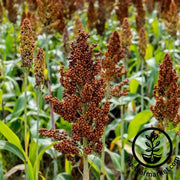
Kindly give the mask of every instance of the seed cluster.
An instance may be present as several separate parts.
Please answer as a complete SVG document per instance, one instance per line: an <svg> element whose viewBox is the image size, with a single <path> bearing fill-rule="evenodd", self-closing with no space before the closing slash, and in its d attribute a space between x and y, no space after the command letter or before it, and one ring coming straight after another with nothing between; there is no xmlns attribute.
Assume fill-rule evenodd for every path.
<svg viewBox="0 0 180 180"><path fill-rule="evenodd" d="M121 25L123 23L123 19L126 17L128 17L128 9L130 5L131 1L129 0L123 1L125 0L118 0L116 10L117 19L121 22Z"/></svg>
<svg viewBox="0 0 180 180"><path fill-rule="evenodd" d="M173 66L171 58L169 54L166 54L164 58L163 63L160 65L159 76L157 84L154 88L154 92L153 93L154 97L156 100L156 104L151 106L151 111L152 111L155 118L164 126L163 121L167 121L167 120L173 123L173 125L177 125L180 121L180 115L178 114L178 110L180 103L180 98L179 100L178 96L180 93L180 88L179 88L177 83L178 79L176 72L173 68Z"/></svg>
<svg viewBox="0 0 180 180"><path fill-rule="evenodd" d="M105 0L98 0L98 8L97 13L98 11L97 17L97 21L96 25L97 33L101 35L103 34L105 29L106 15L106 7Z"/></svg>
<svg viewBox="0 0 180 180"><path fill-rule="evenodd" d="M121 77L127 73L127 69L124 70L124 66L123 64L119 66L118 64L122 58L123 59L125 57L125 53L124 55L125 50L121 47L120 37L117 31L114 31L111 36L107 47L107 51L105 53L105 57L106 58L102 59L102 68L101 77L104 78L107 84L114 80L118 77ZM118 89L128 83L128 80L123 80L122 82L114 87L111 88L111 94L116 97L127 95L128 90L125 89L123 90Z"/></svg>
<svg viewBox="0 0 180 180"><path fill-rule="evenodd" d="M144 28L141 28L139 32L139 36L138 49L140 56L140 57L144 59L144 58L146 54L147 43L147 39L146 35L145 30Z"/></svg>
<svg viewBox="0 0 180 180"><path fill-rule="evenodd" d="M34 72L35 76L36 86L39 86L44 83L44 75L45 65L44 54L43 49L38 49L37 55L34 61Z"/></svg>
<svg viewBox="0 0 180 180"><path fill-rule="evenodd" d="M176 4L172 1L170 5L170 8L167 14L167 17L165 23L167 33L171 35L176 41L177 37L177 33L179 18Z"/></svg>
<svg viewBox="0 0 180 180"><path fill-rule="evenodd" d="M22 67L29 69L33 60L33 52L35 47L34 42L33 33L30 21L29 19L25 18L21 26L21 29L20 34L21 32L20 39L20 50L22 61Z"/></svg>
<svg viewBox="0 0 180 180"><path fill-rule="evenodd" d="M74 33L75 38L78 34L80 30L84 30L84 28L80 18L79 17L75 19L74 29L73 33L74 31Z"/></svg>
<svg viewBox="0 0 180 180"><path fill-rule="evenodd" d="M64 141L55 146L55 149L59 150L60 149L67 154L72 154L77 155L78 153L76 144L80 144L82 146L83 139L86 138L87 144L83 149L83 153L90 154L94 151L100 153L102 148L101 138L104 132L104 128L109 120L108 116L109 110L109 103L107 100L100 108L100 103L104 97L105 89L105 81L101 78L95 78L100 73L101 67L100 63L99 54L95 54L95 61L93 58L93 50L96 45L89 46L89 43L87 42L89 35L82 31L80 31L76 41L71 44L72 50L68 59L69 61L69 68L67 71L63 71L63 66L60 70L61 77L60 78L61 85L66 89L63 95L63 101L59 101L56 97L46 96L44 99L52 104L54 112L58 114L68 122L72 123L72 131L71 138ZM71 157L68 159L72 159Z"/></svg>
<svg viewBox="0 0 180 180"><path fill-rule="evenodd" d="M5 7L7 9L8 13L8 18L10 21L11 22L14 24L16 23L17 19L18 9L18 5L16 4L16 0L8 0L7 2L6 0Z"/></svg>
<svg viewBox="0 0 180 180"><path fill-rule="evenodd" d="M124 18L121 30L120 38L121 40L121 45L124 50L125 50L125 54L128 55L129 55L129 46L131 45L132 33L131 31L129 22L127 18Z"/></svg>
<svg viewBox="0 0 180 180"><path fill-rule="evenodd" d="M143 1L141 0L136 0L136 9L137 13L136 18L136 29L138 33L140 29L144 27L145 21L145 11L143 5Z"/></svg>
<svg viewBox="0 0 180 180"><path fill-rule="evenodd" d="M37 19L35 15L35 14L30 11L27 12L27 13L24 11L23 11L21 19L21 26L25 18L28 18L30 21L32 27L33 35L34 39L36 39L36 35L37 25Z"/></svg>
<svg viewBox="0 0 180 180"><path fill-rule="evenodd" d="M64 18L62 10L62 5L61 1L54 0L48 1L50 0L37 0L37 6L38 4L37 11L39 18L40 21L43 26L43 31L46 32L51 33L55 28L58 31L62 32L65 26Z"/></svg>
<svg viewBox="0 0 180 180"><path fill-rule="evenodd" d="M94 0L89 0L89 2L87 12L87 19L88 17L87 21L87 25L90 30L94 28L96 25L97 18L97 14L94 4Z"/></svg>

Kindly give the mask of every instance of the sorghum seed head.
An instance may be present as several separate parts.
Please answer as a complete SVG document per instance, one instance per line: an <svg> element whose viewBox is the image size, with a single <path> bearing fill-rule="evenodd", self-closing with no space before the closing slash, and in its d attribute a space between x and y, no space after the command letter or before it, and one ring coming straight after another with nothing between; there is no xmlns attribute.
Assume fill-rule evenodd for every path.
<svg viewBox="0 0 180 180"><path fill-rule="evenodd" d="M168 12L167 11L167 15L165 23L167 33L171 35L174 39L175 41L177 38L177 33L179 18L176 4L172 1L170 5L170 8Z"/></svg>
<svg viewBox="0 0 180 180"><path fill-rule="evenodd" d="M36 84L36 86L41 86L39 85L44 83L44 75L45 65L44 54L43 49L38 49L37 55L34 61L34 72Z"/></svg>
<svg viewBox="0 0 180 180"><path fill-rule="evenodd" d="M132 33L131 31L129 22L127 18L124 18L121 30L120 39L121 37L121 45L124 50L125 48L125 52L127 56L129 53L129 46L131 45Z"/></svg>
<svg viewBox="0 0 180 180"><path fill-rule="evenodd" d="M96 10L94 6L94 0L89 0L88 8L87 13L87 17L88 21L87 19L87 25L90 30L94 28L96 24L97 20L97 14Z"/></svg>
<svg viewBox="0 0 180 180"><path fill-rule="evenodd" d="M30 21L29 19L25 18L21 26L20 35L21 33L20 38L20 52L22 60L22 67L29 69L33 60L33 54L35 46L34 44L33 33Z"/></svg>
<svg viewBox="0 0 180 180"><path fill-rule="evenodd" d="M136 0L136 9L137 13L136 18L136 29L138 33L140 29L144 27L145 21L145 11L143 5L143 1L141 0Z"/></svg>
<svg viewBox="0 0 180 180"><path fill-rule="evenodd" d="M139 37L138 48L140 56L140 57L144 59L144 58L146 54L147 43L147 39L146 35L145 30L144 28L141 28L139 32Z"/></svg>
<svg viewBox="0 0 180 180"><path fill-rule="evenodd" d="M175 70L174 71L173 66L171 58L169 54L166 54L165 56L162 64L160 64L159 76L157 84L154 88L154 92L153 93L156 100L156 104L151 106L150 108L153 113L154 117L160 122L162 126L166 126L167 125L163 123L165 122L167 123L172 121L173 125L177 125L179 122L179 118L178 109L180 104L180 100L178 96L180 92L177 82L178 81L178 77Z"/></svg>

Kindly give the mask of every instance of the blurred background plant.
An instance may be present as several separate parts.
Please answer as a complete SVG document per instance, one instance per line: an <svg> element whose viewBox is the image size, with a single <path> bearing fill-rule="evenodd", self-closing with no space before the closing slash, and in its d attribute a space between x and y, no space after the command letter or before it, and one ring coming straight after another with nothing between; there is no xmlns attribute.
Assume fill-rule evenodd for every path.
<svg viewBox="0 0 180 180"><path fill-rule="evenodd" d="M130 81L126 87L129 92L125 97L119 97L109 96L110 106L109 121L104 132L105 141L104 152L104 167L101 166L101 156L94 153L88 156L88 160L90 172L90 179L100 179L103 170L105 179L112 180L119 179L124 176L124 179L152 179L149 177L145 177L135 173L126 160L128 157L132 157L132 141L137 132L147 127L157 127L159 122L156 116L153 116L149 106L157 103L153 95L154 85L157 85L159 68L158 64L163 62L164 55L168 53L172 60L172 66L180 77L180 63L179 18L180 4L178 0L129 0L125 1L119 0L45 0L0 0L0 118L0 179L21 179L25 178L25 168L24 164L28 163L28 172L27 177L32 180L37 179L37 175L42 179L81 179L81 174L83 163L80 158L76 159L77 164L73 164L65 157L64 153L57 152L52 147L56 142L50 139L36 136L38 127L50 129L53 128L63 130L70 134L72 129L72 124L64 120L63 117L53 113L51 105L45 102L43 98L46 95L51 95L58 98L59 101L63 100L64 87L59 82L59 70L62 65L67 72L68 64L67 58L70 54L70 43L78 35L78 31L83 29L91 35L88 41L90 44L99 43L94 49L95 53L101 51L101 58L106 58L107 45L111 35L115 30L119 33L121 41L121 45L125 53L125 58L117 64L117 67L121 67L123 61L127 70L126 78ZM25 18L28 18L31 24L33 32L33 38L37 47L34 52L34 63L37 63L37 57L40 52L38 48L42 48L44 52L46 67L44 70L44 86L38 90L34 87L37 83L37 71L33 72L33 66L30 67L27 79L27 132L25 140L24 124L26 111L25 106L26 102L25 97L25 84L20 52L20 28ZM178 148L179 140L179 123L176 127L170 124L167 128L168 133L173 143L173 153L171 163L176 156L180 157ZM170 171L167 178L175 180L180 177L180 166L178 163L176 168ZM120 77L111 82L112 87L123 80ZM24 143L26 143L28 154L28 158L26 157L25 148ZM143 145L139 141L139 152ZM124 160L124 174L122 168L123 158ZM144 168L154 173L154 169ZM124 22L130 28L125 28ZM177 81L178 86L180 82L179 77ZM133 161L136 167L137 162ZM130 34L126 37L125 38L125 34ZM106 98L101 102L104 103Z"/></svg>

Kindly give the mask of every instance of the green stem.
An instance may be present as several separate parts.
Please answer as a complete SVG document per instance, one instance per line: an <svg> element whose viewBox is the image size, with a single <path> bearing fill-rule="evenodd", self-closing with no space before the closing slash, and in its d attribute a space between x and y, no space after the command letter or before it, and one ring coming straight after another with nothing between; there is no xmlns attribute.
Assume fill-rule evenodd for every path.
<svg viewBox="0 0 180 180"><path fill-rule="evenodd" d="M37 132L36 137L36 144L37 142L36 149L36 180L38 180L38 173L39 169L38 164L39 163L38 160L38 152L39 138L38 130L39 128L39 118L40 114L39 116L40 112L39 104L40 94L40 88L38 85L37 94L37 98L36 96L37 100L37 130L36 134Z"/></svg>
<svg viewBox="0 0 180 180"><path fill-rule="evenodd" d="M121 180L124 180L125 179L124 175L125 173L125 169L124 154L124 145L123 140L124 130L124 126L123 111L123 97L120 98L122 98L121 101L121 168L122 166L121 173Z"/></svg>
<svg viewBox="0 0 180 180"><path fill-rule="evenodd" d="M105 129L104 131L102 139L103 145L101 156L101 174L100 179L103 180L104 180L105 174L105 138L106 140L105 135ZM107 85L107 90L105 96L105 98L107 101L110 93L110 83L108 80Z"/></svg>
<svg viewBox="0 0 180 180"><path fill-rule="evenodd" d="M141 87L141 111L145 110L144 109L144 92L143 79L144 65L144 60L142 57L141 62L141 84L142 82Z"/></svg>
<svg viewBox="0 0 180 180"><path fill-rule="evenodd" d="M89 180L89 173L88 162L88 158L87 154L84 153L83 156L83 180ZM83 138L83 147L86 147L87 143L87 142L86 138Z"/></svg>
<svg viewBox="0 0 180 180"><path fill-rule="evenodd" d="M49 49L48 46L48 41L49 43L47 32L45 36L46 36L46 61L48 72L48 86L49 94L51 95L52 94L51 89L51 79L50 72L51 74L50 70L50 66L48 54ZM53 112L52 105L53 104L49 103L50 109L50 114L51 120L52 128L55 129L55 124Z"/></svg>
<svg viewBox="0 0 180 180"><path fill-rule="evenodd" d="M175 153L175 159L178 155L179 149L179 134L176 134L176 140ZM174 167L173 176L173 180L176 180L176 173L177 169L176 171L176 166ZM178 123L178 128L177 128L179 131L180 127Z"/></svg>
<svg viewBox="0 0 180 180"><path fill-rule="evenodd" d="M28 71L29 70L25 69L24 76L25 83L24 87L25 99L24 111L25 119L24 132L25 132L24 136L25 148L26 163L25 161L26 165L25 163L26 169L26 179L28 179L28 163L27 165L28 159L28 147L27 132L27 85Z"/></svg>

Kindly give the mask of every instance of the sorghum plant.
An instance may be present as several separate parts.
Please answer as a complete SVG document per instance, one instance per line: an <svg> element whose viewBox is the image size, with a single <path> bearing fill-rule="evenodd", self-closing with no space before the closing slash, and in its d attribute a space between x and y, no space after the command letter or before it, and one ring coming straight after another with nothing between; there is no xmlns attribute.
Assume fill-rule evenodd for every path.
<svg viewBox="0 0 180 180"><path fill-rule="evenodd" d="M161 65L160 64L159 76L157 84L154 88L154 92L153 93L156 100L156 104L151 106L151 111L152 111L155 118L159 121L159 125L164 128L169 126L170 122L171 123L175 126L180 122L178 111L180 100L178 97L180 93L180 88L179 88L177 83L178 79L176 72L173 68L173 66L171 58L169 54L166 54L163 61Z"/></svg>
<svg viewBox="0 0 180 180"><path fill-rule="evenodd" d="M29 19L25 18L21 26L20 34L20 52L22 61L22 65L24 72L24 82L25 80L24 86L25 104L24 111L25 118L24 134L25 150L26 160L28 157L28 150L27 133L28 126L27 121L27 80L32 61L33 61L33 53L35 46L34 44L33 33L30 21ZM27 166L26 164L26 177L27 175Z"/></svg>
<svg viewBox="0 0 180 180"><path fill-rule="evenodd" d="M129 0L123 1L125 0L119 0L117 1L117 5L116 12L117 18L121 23L122 24L123 23L123 19L126 17L128 17L128 9L130 5L131 1Z"/></svg>
<svg viewBox="0 0 180 180"><path fill-rule="evenodd" d="M21 19L21 26L22 24L24 19L27 18L29 19L32 27L33 32L33 36L35 40L36 38L37 34L36 36L37 26L37 19L35 15L35 14L30 11L27 12L27 13L24 11L23 11Z"/></svg>
<svg viewBox="0 0 180 180"><path fill-rule="evenodd" d="M26 0L28 5L28 9L32 11L36 10L37 8L37 0Z"/></svg>
<svg viewBox="0 0 180 180"><path fill-rule="evenodd" d="M75 20L74 27L74 31L73 29L74 35L75 36L77 36L79 32L79 30L84 30L84 28L80 18L78 16Z"/></svg>
<svg viewBox="0 0 180 180"><path fill-rule="evenodd" d="M167 16L167 14L169 10L171 2L171 0L164 0L159 2L160 4L160 14L161 18L166 18Z"/></svg>
<svg viewBox="0 0 180 180"><path fill-rule="evenodd" d="M17 5L15 0L9 0L6 2L6 6L5 6L8 12L8 19L9 19L11 23L15 24L17 20L18 10L18 5Z"/></svg>
<svg viewBox="0 0 180 180"><path fill-rule="evenodd" d="M141 111L145 110L144 109L144 88L143 83L145 82L143 82L144 66L144 61L146 60L144 60L146 53L147 44L147 40L145 30L144 28L141 28L139 32L139 38L138 49L140 57L141 65L141 74L142 78L141 85Z"/></svg>
<svg viewBox="0 0 180 180"><path fill-rule="evenodd" d="M179 12L180 9L180 1L178 0L174 0L175 3Z"/></svg>
<svg viewBox="0 0 180 180"><path fill-rule="evenodd" d="M178 149L179 143L179 134L180 115L178 111L180 104L180 99L178 96L180 93L180 89L177 83L178 81L178 76L176 72L173 68L173 66L171 58L169 54L166 54L163 60L162 64L160 64L159 76L157 84L154 88L154 90L153 94L156 101L156 105L151 105L150 108L153 113L154 116L159 123L158 124L158 128L163 128L166 132L168 129L168 127L177 126L178 128L177 127L178 132L176 134L176 139L175 158L178 154L179 148ZM176 168L174 168L173 176L173 180L175 180L176 172ZM166 179L166 176L163 176L163 179ZM166 144L164 143L165 144L164 149L166 149Z"/></svg>
<svg viewBox="0 0 180 180"><path fill-rule="evenodd" d="M97 32L98 34L103 35L105 29L106 17L106 7L105 0L98 0L98 9L97 13L98 11L97 20L96 26Z"/></svg>
<svg viewBox="0 0 180 180"><path fill-rule="evenodd" d="M138 33L140 29L144 27L145 21L145 11L143 5L143 1L141 0L136 0L136 9L137 13L136 18L136 29Z"/></svg>
<svg viewBox="0 0 180 180"><path fill-rule="evenodd" d="M121 46L120 37L117 31L114 31L110 38L106 53L105 52L105 57L102 61L102 68L101 77L105 79L107 88L106 89L106 100L108 100L110 94L116 97L120 97L125 96L128 94L128 90L122 87L128 83L128 79L124 80L123 76L127 73L127 72L126 68L124 71L124 65L121 65L119 68L118 64L124 57L125 56L124 51ZM124 159L123 140L123 132L124 127L123 116L123 104L122 102L121 111L121 133L122 149L121 151L122 169L121 177L123 180L124 176ZM101 180L105 179L104 178L105 171L104 168L104 160L105 156L104 152L104 148L103 149L101 159L101 172L102 170ZM122 82L118 84L114 87L110 87L111 83L118 77L122 77ZM105 146L105 134L103 137L103 147L106 147Z"/></svg>
<svg viewBox="0 0 180 180"><path fill-rule="evenodd" d="M91 30L96 26L97 18L97 14L96 10L94 6L94 0L89 0L89 2L87 12L87 25L90 30Z"/></svg>
<svg viewBox="0 0 180 180"><path fill-rule="evenodd" d="M45 65L44 54L43 49L38 49L38 51L36 57L34 61L34 72L36 84L35 86L37 89L36 97L37 103L37 127L36 144L37 144L36 147L36 162L37 160L36 165L36 179L38 180L38 173L39 169L38 164L39 163L38 160L38 154L39 138L38 134L39 126L39 112L40 114L39 100L41 95L40 91L41 93L41 85L44 84L44 75Z"/></svg>
<svg viewBox="0 0 180 180"><path fill-rule="evenodd" d="M121 29L120 40L121 38L121 45L122 47L125 51L125 57L126 57L130 54L129 49L130 46L132 42L131 43L132 36L133 36L131 31L129 22L127 18L124 18L123 23Z"/></svg>
<svg viewBox="0 0 180 180"><path fill-rule="evenodd" d="M65 89L63 96L63 101L59 101L56 97L49 96L45 96L45 100L52 103L54 112L58 114L68 122L72 123L72 131L69 138L66 133L58 130L54 130L40 129L39 132L41 134L48 137L52 137L60 142L53 147L58 151L66 153L66 157L71 161L75 161L72 155L79 155L83 156L83 165L84 163L83 178L85 180L89 180L88 157L87 155L91 154L93 152L101 153L102 147L103 147L101 139L106 125L108 121L109 105L108 101L105 102L103 106L100 103L104 96L105 90L105 81L101 78L95 78L100 72L101 68L100 61L97 54L95 55L95 59L93 59L93 49L96 45L89 46L87 40L90 36L82 31L78 35L76 42L73 42L71 46L72 50L69 59L69 68L67 71L63 71L63 67L61 67L60 72L61 75L60 80L61 84Z"/></svg>
<svg viewBox="0 0 180 180"><path fill-rule="evenodd" d="M179 18L176 4L172 1L170 5L170 8L168 12L167 11L167 15L165 23L167 33L171 35L174 39L175 41L177 38L177 33Z"/></svg>
<svg viewBox="0 0 180 180"><path fill-rule="evenodd" d="M155 0L145 0L146 8L149 13L150 15L154 9L155 4Z"/></svg>
<svg viewBox="0 0 180 180"><path fill-rule="evenodd" d="M65 26L64 18L61 9L62 11L62 5L61 1L51 0L53 1L43 0L37 0L37 11L39 18L40 21L43 26L43 27L42 31L46 33L52 33L53 31L53 30L57 29L62 32ZM59 28L61 27L62 29Z"/></svg>

